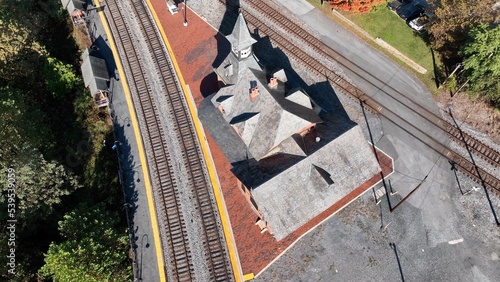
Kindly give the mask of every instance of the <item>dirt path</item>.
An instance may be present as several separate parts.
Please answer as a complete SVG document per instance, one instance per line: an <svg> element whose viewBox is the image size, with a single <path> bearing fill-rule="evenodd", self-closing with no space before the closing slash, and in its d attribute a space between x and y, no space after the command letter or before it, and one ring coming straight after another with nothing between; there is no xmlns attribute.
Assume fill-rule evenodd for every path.
<svg viewBox="0 0 500 282"><path fill-rule="evenodd" d="M452 109L453 116L460 122L468 125L469 129L474 129L478 132L488 136L492 141L498 145L500 145L500 111L491 107L490 105L476 98L470 98L462 94L458 94L453 98ZM443 93L436 98L436 101L439 107L444 111L448 111L448 107L450 100L450 95L447 93Z"/></svg>

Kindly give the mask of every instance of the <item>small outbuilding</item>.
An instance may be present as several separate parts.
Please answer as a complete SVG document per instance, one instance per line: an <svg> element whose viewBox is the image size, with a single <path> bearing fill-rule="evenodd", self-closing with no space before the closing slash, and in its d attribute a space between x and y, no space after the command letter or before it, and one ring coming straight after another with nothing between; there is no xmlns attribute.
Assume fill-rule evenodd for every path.
<svg viewBox="0 0 500 282"><path fill-rule="evenodd" d="M81 69L84 81L86 87L88 87L93 98L95 102L98 107L104 107L108 106L108 92L110 79L105 60L100 57L97 52L91 49L86 49L82 55L83 64L82 62Z"/></svg>

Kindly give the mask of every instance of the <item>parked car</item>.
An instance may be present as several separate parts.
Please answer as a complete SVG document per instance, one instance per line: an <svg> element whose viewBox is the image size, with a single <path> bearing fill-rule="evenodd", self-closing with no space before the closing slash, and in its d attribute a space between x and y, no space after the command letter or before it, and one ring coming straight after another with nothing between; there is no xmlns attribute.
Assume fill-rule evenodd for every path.
<svg viewBox="0 0 500 282"><path fill-rule="evenodd" d="M432 24L434 20L435 17L431 14L427 13L424 13L424 14L408 22L408 25L413 29L418 32L420 32L426 27Z"/></svg>
<svg viewBox="0 0 500 282"><path fill-rule="evenodd" d="M409 3L402 6L401 6L397 9L397 13L402 19L406 21L410 21L422 15L425 11L425 7L420 4Z"/></svg>
<svg viewBox="0 0 500 282"><path fill-rule="evenodd" d="M395 0L393 1L388 3L387 6L391 11L398 11L396 10L404 4L407 4L413 1L414 0Z"/></svg>

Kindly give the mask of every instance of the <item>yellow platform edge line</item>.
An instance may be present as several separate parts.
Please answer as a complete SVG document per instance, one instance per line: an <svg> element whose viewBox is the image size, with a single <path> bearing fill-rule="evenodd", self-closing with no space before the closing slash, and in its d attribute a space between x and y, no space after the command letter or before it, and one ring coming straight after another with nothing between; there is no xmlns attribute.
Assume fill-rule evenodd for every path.
<svg viewBox="0 0 500 282"><path fill-rule="evenodd" d="M249 274L245 274L243 277L244 281L249 281L254 279L255 278L254 273L247 273Z"/></svg>
<svg viewBox="0 0 500 282"><path fill-rule="evenodd" d="M102 23L106 33L120 77L128 107L131 121L133 125L135 137L136 138L141 165L144 177L144 183L146 187L146 191L149 211L150 211L151 224L155 245L158 267L160 281L166 281L163 257L161 246L162 247L159 235L158 225L154 205L146 158L144 153L144 149L136 115L132 101L126 78L116 47L112 34L109 28L105 17L102 10L98 12ZM96 6L98 10L102 7L99 0L95 0Z"/></svg>
<svg viewBox="0 0 500 282"><path fill-rule="evenodd" d="M228 225L229 219L225 209L223 197L218 183L216 173L211 161L207 141L202 138L203 135L202 128L196 114L196 107L189 96L187 96L189 92L187 90L186 85L176 59L163 28L160 22L156 12L149 0L145 0L152 14L170 55L176 72L177 74L183 90L197 134L198 139L200 143L211 181L219 212L225 236L231 262L236 281L242 281L242 276L238 262L236 251L236 249L230 228Z"/></svg>

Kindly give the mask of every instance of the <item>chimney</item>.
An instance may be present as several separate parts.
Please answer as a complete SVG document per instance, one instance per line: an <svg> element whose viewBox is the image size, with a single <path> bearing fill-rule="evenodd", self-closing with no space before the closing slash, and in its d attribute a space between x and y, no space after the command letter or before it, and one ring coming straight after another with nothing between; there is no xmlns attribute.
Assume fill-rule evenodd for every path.
<svg viewBox="0 0 500 282"><path fill-rule="evenodd" d="M270 83L269 81L268 86L272 89L276 89L278 85L278 81L276 77L272 77L270 80Z"/></svg>
<svg viewBox="0 0 500 282"><path fill-rule="evenodd" d="M250 94L250 98L251 102L254 102L255 100L259 95L259 93L258 86L256 86L252 88Z"/></svg>

